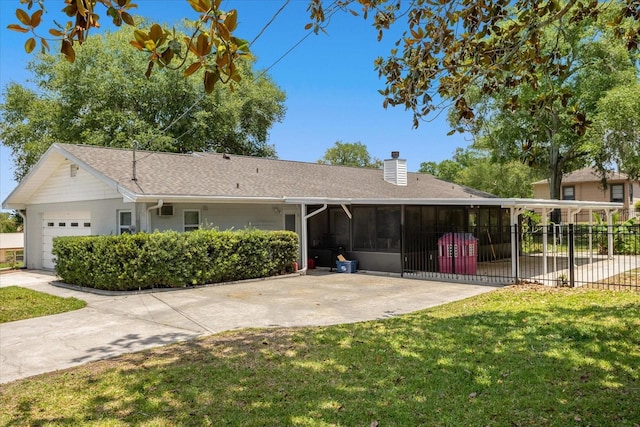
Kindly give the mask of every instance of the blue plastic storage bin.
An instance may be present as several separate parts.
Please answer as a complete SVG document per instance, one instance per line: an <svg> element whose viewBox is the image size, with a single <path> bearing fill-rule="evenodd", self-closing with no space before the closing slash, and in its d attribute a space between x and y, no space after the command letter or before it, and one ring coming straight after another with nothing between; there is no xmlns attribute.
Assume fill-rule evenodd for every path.
<svg viewBox="0 0 640 427"><path fill-rule="evenodd" d="M338 273L355 273L357 270L357 262L356 260L353 260L349 261L336 261L336 269Z"/></svg>

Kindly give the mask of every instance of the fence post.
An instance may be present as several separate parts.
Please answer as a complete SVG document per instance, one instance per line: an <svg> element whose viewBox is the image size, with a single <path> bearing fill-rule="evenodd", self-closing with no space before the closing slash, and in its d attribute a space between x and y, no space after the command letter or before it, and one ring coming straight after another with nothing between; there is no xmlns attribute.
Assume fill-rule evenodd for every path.
<svg viewBox="0 0 640 427"><path fill-rule="evenodd" d="M568 227L568 245L569 255L568 259L569 277L569 281L570 287L575 287L575 262L574 231L574 224L569 222Z"/></svg>

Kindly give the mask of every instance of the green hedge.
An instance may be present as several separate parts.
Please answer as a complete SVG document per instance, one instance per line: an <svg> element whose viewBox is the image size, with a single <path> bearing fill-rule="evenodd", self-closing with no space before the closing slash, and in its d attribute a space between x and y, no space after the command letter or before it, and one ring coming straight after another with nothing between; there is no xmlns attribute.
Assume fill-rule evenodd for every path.
<svg viewBox="0 0 640 427"><path fill-rule="evenodd" d="M105 290L133 290L166 287L180 287L271 276L291 272L298 253L298 237L294 232L253 230L233 231L198 230L189 233L164 232L129 234L109 236L58 237L53 239L53 254L56 258L56 273L65 283Z"/></svg>

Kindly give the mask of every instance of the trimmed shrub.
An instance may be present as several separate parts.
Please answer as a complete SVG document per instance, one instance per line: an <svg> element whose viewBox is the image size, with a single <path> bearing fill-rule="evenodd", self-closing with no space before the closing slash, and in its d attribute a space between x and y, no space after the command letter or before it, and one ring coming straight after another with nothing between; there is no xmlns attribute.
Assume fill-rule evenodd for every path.
<svg viewBox="0 0 640 427"><path fill-rule="evenodd" d="M169 287L173 288L271 276L291 272L298 253L298 237L294 232L282 231L273 232L257 230L225 231L209 230L198 230L181 234L173 231L106 236L58 237L53 239L53 254L56 258L56 273L65 283L105 290L133 290Z"/></svg>

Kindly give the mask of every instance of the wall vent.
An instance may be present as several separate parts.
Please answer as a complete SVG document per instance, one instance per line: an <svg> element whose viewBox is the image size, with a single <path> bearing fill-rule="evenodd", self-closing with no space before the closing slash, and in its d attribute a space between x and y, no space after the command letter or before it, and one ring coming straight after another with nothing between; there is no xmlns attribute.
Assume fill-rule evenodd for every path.
<svg viewBox="0 0 640 427"><path fill-rule="evenodd" d="M158 209L158 216L173 216L174 214L174 209L173 205L164 205Z"/></svg>

